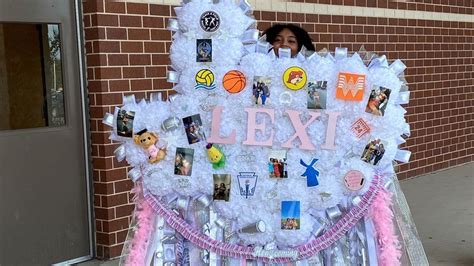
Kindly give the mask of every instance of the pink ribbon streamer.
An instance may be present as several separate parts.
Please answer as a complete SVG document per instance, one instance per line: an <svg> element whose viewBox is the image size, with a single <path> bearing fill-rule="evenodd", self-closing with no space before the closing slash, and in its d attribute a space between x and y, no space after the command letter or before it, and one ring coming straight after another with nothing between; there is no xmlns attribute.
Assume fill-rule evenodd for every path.
<svg viewBox="0 0 474 266"><path fill-rule="evenodd" d="M281 263L285 263L295 261L295 259L288 257L280 257L271 259L267 257L255 257L253 254L255 248L228 243L213 239L194 228L175 213L169 209L154 196L148 192L144 190L144 196L147 201L154 210L165 219L168 224L192 243L200 248L205 249L223 256L245 259L250 259L264 262ZM295 248L298 253L296 260L303 260L311 257L320 251L329 247L338 240L364 216L368 213L369 208L374 201L381 187L382 177L377 174L374 177L368 190L362 197L360 203L355 206L347 213L335 224L321 236Z"/></svg>

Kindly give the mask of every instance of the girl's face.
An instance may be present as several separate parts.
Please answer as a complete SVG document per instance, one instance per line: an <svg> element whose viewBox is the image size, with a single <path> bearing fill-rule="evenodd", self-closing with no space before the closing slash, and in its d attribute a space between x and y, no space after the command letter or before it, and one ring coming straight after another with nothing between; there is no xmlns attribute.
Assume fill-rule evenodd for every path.
<svg viewBox="0 0 474 266"><path fill-rule="evenodd" d="M291 50L291 56L294 57L298 52L298 42L296 37L294 33L288 29L286 28L279 33L272 44L274 48L273 48L277 56L279 56L278 51L279 53L279 48L290 48Z"/></svg>

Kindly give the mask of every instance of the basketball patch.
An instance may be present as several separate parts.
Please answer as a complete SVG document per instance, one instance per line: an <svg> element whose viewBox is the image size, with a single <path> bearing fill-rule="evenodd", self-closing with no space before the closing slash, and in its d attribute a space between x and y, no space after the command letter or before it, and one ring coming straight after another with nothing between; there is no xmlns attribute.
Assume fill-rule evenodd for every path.
<svg viewBox="0 0 474 266"><path fill-rule="evenodd" d="M241 92L245 87L246 85L246 79L243 73L239 71L235 70L231 70L224 75L223 80L223 85L224 89L230 93L234 93L233 94Z"/></svg>

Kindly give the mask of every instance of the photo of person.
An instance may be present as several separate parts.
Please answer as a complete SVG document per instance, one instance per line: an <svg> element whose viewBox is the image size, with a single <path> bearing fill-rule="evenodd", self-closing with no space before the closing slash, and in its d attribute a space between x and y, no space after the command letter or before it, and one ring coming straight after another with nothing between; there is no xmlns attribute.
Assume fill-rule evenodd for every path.
<svg viewBox="0 0 474 266"><path fill-rule="evenodd" d="M253 100L256 105L266 105L270 103L269 96L270 98L270 92L271 78L267 77L265 77L255 76L254 79L252 95L253 95Z"/></svg>
<svg viewBox="0 0 474 266"><path fill-rule="evenodd" d="M281 204L281 229L286 230L296 230L300 229L300 201L282 201Z"/></svg>
<svg viewBox="0 0 474 266"><path fill-rule="evenodd" d="M285 150L271 150L269 154L268 163L269 176L272 178L288 178L287 165L287 151Z"/></svg>
<svg viewBox="0 0 474 266"><path fill-rule="evenodd" d="M361 157L361 159L365 162L370 163L368 164L378 165L379 161L383 158L385 151L385 146L383 142L379 139L375 139L370 141L368 141L370 142L366 145Z"/></svg>
<svg viewBox="0 0 474 266"><path fill-rule="evenodd" d="M375 115L379 116L383 116L390 96L391 90L386 88L374 85L368 100L366 107L366 112Z"/></svg>
<svg viewBox="0 0 474 266"><path fill-rule="evenodd" d="M183 148L177 148L176 150L175 161L175 165L174 174L176 175L191 176L193 163L194 151L193 149Z"/></svg>
<svg viewBox="0 0 474 266"><path fill-rule="evenodd" d="M213 174L214 188L213 196L213 200L218 201L224 201L228 202L230 197L231 181L231 175L229 174Z"/></svg>
<svg viewBox="0 0 474 266"><path fill-rule="evenodd" d="M119 136L126 137L130 137L130 139L133 135L133 123L135 114L136 113L132 111L128 111L120 109L119 110L117 116L117 135Z"/></svg>
<svg viewBox="0 0 474 266"><path fill-rule="evenodd" d="M185 129L186 134L188 139L188 143L191 144L197 143L201 141L205 141L206 139L202 126L202 121L199 114L195 115L183 118L183 122Z"/></svg>
<svg viewBox="0 0 474 266"><path fill-rule="evenodd" d="M327 87L327 81L310 81L307 86L308 90L307 107L309 109L326 109Z"/></svg>

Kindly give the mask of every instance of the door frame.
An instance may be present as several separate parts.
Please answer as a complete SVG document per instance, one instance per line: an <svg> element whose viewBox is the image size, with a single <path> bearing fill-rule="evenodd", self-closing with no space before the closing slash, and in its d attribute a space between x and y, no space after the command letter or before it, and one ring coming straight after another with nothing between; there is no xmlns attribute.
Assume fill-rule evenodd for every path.
<svg viewBox="0 0 474 266"><path fill-rule="evenodd" d="M91 144L90 121L89 109L87 93L87 76L85 60L85 47L83 19L82 0L74 0L74 14L75 16L74 21L76 25L76 34L79 68L78 66L79 73L81 101L83 133L84 153L86 181L87 204L89 227L89 237L90 241L89 246L89 255L53 264L54 265L70 265L90 260L96 257L96 252L95 219L93 209L93 197L94 197L92 189L93 185L92 175Z"/></svg>

